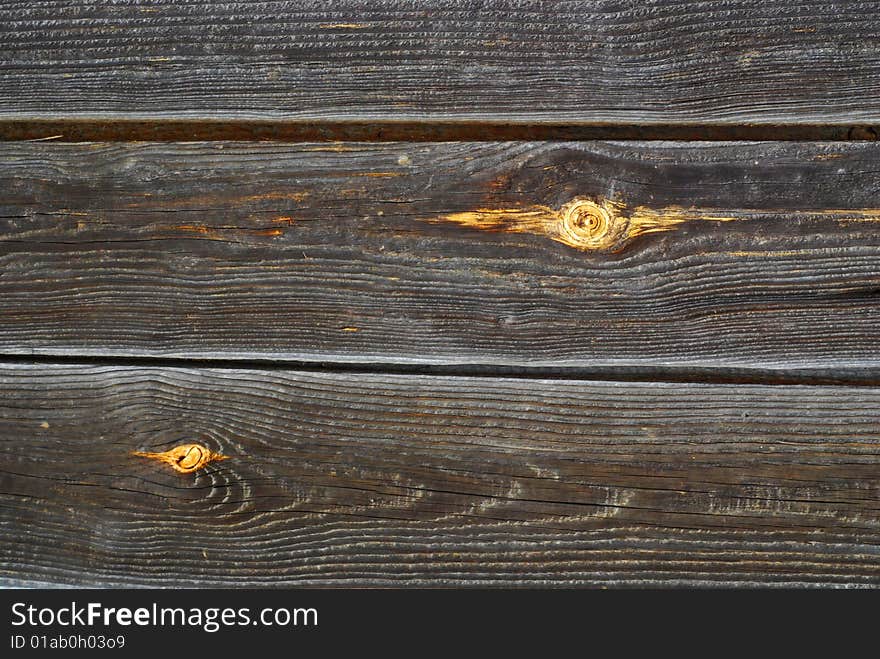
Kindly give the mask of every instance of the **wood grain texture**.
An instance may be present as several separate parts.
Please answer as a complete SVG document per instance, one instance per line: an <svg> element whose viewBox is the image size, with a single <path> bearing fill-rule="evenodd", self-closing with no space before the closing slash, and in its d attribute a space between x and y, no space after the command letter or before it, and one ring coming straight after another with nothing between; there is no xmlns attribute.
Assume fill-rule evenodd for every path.
<svg viewBox="0 0 880 659"><path fill-rule="evenodd" d="M199 586L356 585L880 585L879 388L703 385L467 378L122 367L4 366L0 374L0 571L4 585ZM193 441L229 457L188 475L165 464L133 455L134 451L161 451Z"/></svg>
<svg viewBox="0 0 880 659"><path fill-rule="evenodd" d="M409 364L593 367L870 368L878 366L880 255L879 147L871 143L509 143L407 144L3 144L0 153L0 354L166 356ZM567 211L580 198L608 211L614 239L591 243L590 212L573 221Z"/></svg>
<svg viewBox="0 0 880 659"><path fill-rule="evenodd" d="M665 124L880 123L880 102L876 82L880 74L880 2L717 0L702 2L587 0L580 2L491 1L482 3L385 0L378 2L181 2L175 0L96 2L37 2L6 1L0 7L0 116L10 119L43 117L275 119L348 121L403 120Z"/></svg>

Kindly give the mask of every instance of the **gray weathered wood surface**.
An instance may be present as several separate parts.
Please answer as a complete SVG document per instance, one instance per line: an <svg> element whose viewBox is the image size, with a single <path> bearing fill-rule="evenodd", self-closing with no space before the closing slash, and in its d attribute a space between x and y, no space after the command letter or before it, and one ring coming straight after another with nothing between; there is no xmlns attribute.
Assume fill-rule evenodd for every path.
<svg viewBox="0 0 880 659"><path fill-rule="evenodd" d="M0 586L880 586L880 144L880 2L585 1L173 2L15 2L0 2Z"/></svg>
<svg viewBox="0 0 880 659"><path fill-rule="evenodd" d="M698 2L590 0L579 2L536 2L497 0L488 3L384 0L377 2L178 2L174 0L70 3L56 0L38 3L13 1L0 3L0 116L7 118L228 118L312 120L440 120L537 123L726 124L880 124L880 2L721 0Z"/></svg>
<svg viewBox="0 0 880 659"><path fill-rule="evenodd" d="M149 585L749 585L874 585L880 584L880 437L880 389L872 387L746 386L339 374L282 371L21 365L0 369L0 575L4 584ZM132 451L159 451L193 440L230 457L192 474L178 474L166 465L132 455Z"/></svg>

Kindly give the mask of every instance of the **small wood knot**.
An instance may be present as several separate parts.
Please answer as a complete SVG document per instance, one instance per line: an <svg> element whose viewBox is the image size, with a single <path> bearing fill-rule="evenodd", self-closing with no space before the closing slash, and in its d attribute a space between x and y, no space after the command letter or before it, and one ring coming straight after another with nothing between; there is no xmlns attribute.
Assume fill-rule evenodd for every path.
<svg viewBox="0 0 880 659"><path fill-rule="evenodd" d="M608 204L600 204L585 198L575 198L560 209L560 219L559 232L561 241L574 247L592 250L607 249L617 244L625 232L626 224L626 219L616 213L614 208Z"/></svg>
<svg viewBox="0 0 880 659"><path fill-rule="evenodd" d="M148 452L134 451L134 455L164 462L168 464L177 471L181 473L192 473L202 468L211 462L225 460L229 457L213 452L206 447L196 444L183 444L164 452Z"/></svg>

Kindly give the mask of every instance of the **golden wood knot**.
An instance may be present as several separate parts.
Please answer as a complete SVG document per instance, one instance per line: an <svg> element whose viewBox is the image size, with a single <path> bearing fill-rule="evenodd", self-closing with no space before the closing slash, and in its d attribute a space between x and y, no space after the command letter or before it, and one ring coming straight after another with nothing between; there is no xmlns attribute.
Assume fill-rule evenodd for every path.
<svg viewBox="0 0 880 659"><path fill-rule="evenodd" d="M573 247L588 250L597 250L608 249L616 245L624 236L628 222L626 218L616 212L609 203L601 204L587 198L574 198L559 210L558 241Z"/></svg>
<svg viewBox="0 0 880 659"><path fill-rule="evenodd" d="M527 233L546 236L556 241L585 252L619 252L633 239L643 235L668 231L685 222L698 220L717 221L730 221L739 218L737 214L671 206L653 209L642 206L629 208L622 202L602 197L592 198L577 196L557 209L542 205L501 208L484 208L441 216L432 221L443 221L488 231L501 231L511 233Z"/></svg>
<svg viewBox="0 0 880 659"><path fill-rule="evenodd" d="M228 456L213 452L206 447L196 444L183 444L164 452L147 452L135 451L133 455L161 461L166 463L180 473L192 473L202 468L211 462L229 459Z"/></svg>

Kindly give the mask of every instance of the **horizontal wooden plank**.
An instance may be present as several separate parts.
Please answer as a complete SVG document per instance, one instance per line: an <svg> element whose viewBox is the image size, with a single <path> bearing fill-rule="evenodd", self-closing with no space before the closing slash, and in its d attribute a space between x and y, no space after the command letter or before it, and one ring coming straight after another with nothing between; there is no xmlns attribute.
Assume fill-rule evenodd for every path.
<svg viewBox="0 0 880 659"><path fill-rule="evenodd" d="M129 367L6 366L0 372L0 572L5 585L382 585L880 585L880 389L868 387L747 386L535 380ZM180 471L149 455L192 443L226 457L200 465L192 454L176 456Z"/></svg>
<svg viewBox="0 0 880 659"><path fill-rule="evenodd" d="M706 2L587 0L580 2L383 0L379 2L196 2L120 0L112 3L54 0L40 3L11 1L0 5L0 117L42 117L276 119L312 121L426 120L659 124L880 123L880 97L875 82L880 75L880 2L832 2L801 0L784 4L745 0L713 0Z"/></svg>
<svg viewBox="0 0 880 659"><path fill-rule="evenodd" d="M877 367L880 326L880 202L876 172L880 149L874 143L516 143L342 144L3 144L0 149L0 354L166 356L408 364L580 367L738 367L754 369Z"/></svg>

